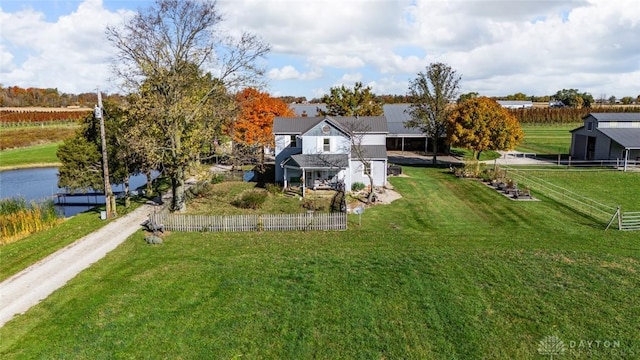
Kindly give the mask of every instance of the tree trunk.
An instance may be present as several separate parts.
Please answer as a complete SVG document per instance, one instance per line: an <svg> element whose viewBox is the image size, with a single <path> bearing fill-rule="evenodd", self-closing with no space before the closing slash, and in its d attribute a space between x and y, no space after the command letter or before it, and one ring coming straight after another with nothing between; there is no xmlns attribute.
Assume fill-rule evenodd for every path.
<svg viewBox="0 0 640 360"><path fill-rule="evenodd" d="M125 208L129 208L130 206L130 186L129 179L128 176L125 180L124 186L126 187L124 189L125 193Z"/></svg>
<svg viewBox="0 0 640 360"><path fill-rule="evenodd" d="M185 212L186 210L185 188L184 171L180 169L173 174L171 179L172 187L172 199L171 210L174 212Z"/></svg>
<svg viewBox="0 0 640 360"><path fill-rule="evenodd" d="M151 171L147 171L145 172L146 180L146 191L147 195L151 195L153 192L152 182L152 178Z"/></svg>
<svg viewBox="0 0 640 360"><path fill-rule="evenodd" d="M433 144L432 148L433 152L432 164L435 165L437 165L437 159L438 141L438 137L436 134L433 138Z"/></svg>
<svg viewBox="0 0 640 360"><path fill-rule="evenodd" d="M116 199L112 192L109 198L111 211L112 213L112 217L117 217Z"/></svg>
<svg viewBox="0 0 640 360"><path fill-rule="evenodd" d="M368 176L370 183L370 191L367 198L367 202L368 204L372 203L374 194L374 187L373 178L371 174L370 173L366 175Z"/></svg>

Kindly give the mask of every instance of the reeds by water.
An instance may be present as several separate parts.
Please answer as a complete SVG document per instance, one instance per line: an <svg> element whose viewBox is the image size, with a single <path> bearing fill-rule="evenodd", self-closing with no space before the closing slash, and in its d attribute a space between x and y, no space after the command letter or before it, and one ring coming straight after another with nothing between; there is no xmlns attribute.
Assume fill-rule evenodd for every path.
<svg viewBox="0 0 640 360"><path fill-rule="evenodd" d="M29 203L23 198L10 198L0 200L0 245L4 245L45 229L52 227L60 221L57 215L53 201L49 200L37 202L33 201Z"/></svg>

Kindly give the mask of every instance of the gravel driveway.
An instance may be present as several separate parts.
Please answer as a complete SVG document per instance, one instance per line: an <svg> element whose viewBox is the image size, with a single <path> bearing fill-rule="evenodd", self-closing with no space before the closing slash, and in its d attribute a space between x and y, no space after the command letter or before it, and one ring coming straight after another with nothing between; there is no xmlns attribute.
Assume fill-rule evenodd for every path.
<svg viewBox="0 0 640 360"><path fill-rule="evenodd" d="M145 205L132 212L113 221L96 231L61 249L0 283L0 328L15 315L23 313L61 287L83 270L99 260L141 228L140 224L148 218L148 214L153 211L153 206Z"/></svg>

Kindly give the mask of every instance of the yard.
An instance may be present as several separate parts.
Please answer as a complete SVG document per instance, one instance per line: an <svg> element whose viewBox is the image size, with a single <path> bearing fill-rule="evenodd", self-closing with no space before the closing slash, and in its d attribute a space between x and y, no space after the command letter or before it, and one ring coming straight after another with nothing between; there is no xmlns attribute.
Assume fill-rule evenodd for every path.
<svg viewBox="0 0 640 360"><path fill-rule="evenodd" d="M237 358L485 358L520 359L537 358L539 343L545 336L556 335L566 344L566 354L603 354L596 357L617 358L640 354L640 309L635 301L640 295L640 244L635 233L609 231L566 208L550 201L511 202L478 182L455 178L441 169L404 168L408 176L391 179L404 198L366 210L359 227L354 216L347 232L229 233L172 233L161 246L146 245L141 232L30 311L0 328L2 358ZM617 348L571 348L569 344L595 340L612 342Z"/></svg>
<svg viewBox="0 0 640 360"><path fill-rule="evenodd" d="M522 143L516 147L516 150L528 153L535 153L541 155L555 155L559 154L568 156L571 143L571 136L570 131L582 125L583 124L547 124L543 125L527 124L521 125L525 133L525 137Z"/></svg>

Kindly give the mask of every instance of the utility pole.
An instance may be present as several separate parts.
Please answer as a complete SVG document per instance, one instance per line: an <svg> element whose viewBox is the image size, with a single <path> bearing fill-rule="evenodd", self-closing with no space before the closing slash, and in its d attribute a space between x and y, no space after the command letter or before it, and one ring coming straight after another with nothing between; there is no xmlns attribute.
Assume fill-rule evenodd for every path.
<svg viewBox="0 0 640 360"><path fill-rule="evenodd" d="M106 215L107 219L117 217L115 200L110 183L109 176L107 151L105 131L102 100L101 97L101 93L98 86L97 92L98 102L94 109L94 117L100 121L100 129L101 139L102 155L103 171L104 187L106 211Z"/></svg>

